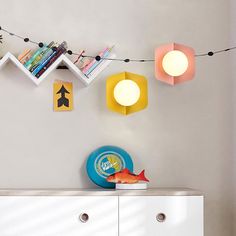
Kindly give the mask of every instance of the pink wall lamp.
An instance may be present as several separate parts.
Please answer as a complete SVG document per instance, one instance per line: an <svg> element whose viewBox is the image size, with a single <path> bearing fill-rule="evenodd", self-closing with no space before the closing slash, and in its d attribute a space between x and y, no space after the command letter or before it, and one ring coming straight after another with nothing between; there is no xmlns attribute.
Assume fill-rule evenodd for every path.
<svg viewBox="0 0 236 236"><path fill-rule="evenodd" d="M172 44L167 44L160 47L156 49L155 54L155 75L157 79L168 84L173 85L180 83L185 81L192 80L195 74L195 54L194 49L181 44L171 43Z"/></svg>

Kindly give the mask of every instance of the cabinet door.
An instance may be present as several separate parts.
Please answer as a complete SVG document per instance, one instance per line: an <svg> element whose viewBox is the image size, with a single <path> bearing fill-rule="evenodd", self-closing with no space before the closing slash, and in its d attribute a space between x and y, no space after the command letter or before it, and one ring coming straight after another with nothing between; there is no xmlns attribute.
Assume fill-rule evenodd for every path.
<svg viewBox="0 0 236 236"><path fill-rule="evenodd" d="M119 198L119 228L120 236L191 236L203 236L203 197L199 196L160 196L156 197L150 196L136 196L134 197L124 196Z"/></svg>
<svg viewBox="0 0 236 236"><path fill-rule="evenodd" d="M102 236L106 235L113 236L118 236L118 197L82 196L81 197L75 196L63 197L65 196L29 196L31 197L16 196L12 197L6 196L0 198L0 236L92 236L90 235Z"/></svg>

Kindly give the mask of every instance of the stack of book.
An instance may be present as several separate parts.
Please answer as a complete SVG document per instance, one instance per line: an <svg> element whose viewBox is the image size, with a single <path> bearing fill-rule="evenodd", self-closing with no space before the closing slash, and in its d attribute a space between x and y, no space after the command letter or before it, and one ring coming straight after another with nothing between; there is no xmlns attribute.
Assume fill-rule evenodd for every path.
<svg viewBox="0 0 236 236"><path fill-rule="evenodd" d="M26 49L23 53L18 56L18 60L23 64L24 64L30 59L32 55L32 51L30 49Z"/></svg>
<svg viewBox="0 0 236 236"><path fill-rule="evenodd" d="M67 51L67 44L64 40L59 46L57 43L52 42L48 45L44 44L45 45L41 48L40 48L33 53L29 50L27 50L21 54L18 58L21 63L37 78L39 78L56 60L58 58Z"/></svg>
<svg viewBox="0 0 236 236"><path fill-rule="evenodd" d="M89 78L89 77L93 75L98 68L103 64L106 58L109 58L110 55L113 48L114 47L106 47L105 49L98 54L100 60L98 60L95 58L88 62L87 60L86 63L86 64L80 68L84 75ZM84 58L80 59L83 60L84 60Z"/></svg>

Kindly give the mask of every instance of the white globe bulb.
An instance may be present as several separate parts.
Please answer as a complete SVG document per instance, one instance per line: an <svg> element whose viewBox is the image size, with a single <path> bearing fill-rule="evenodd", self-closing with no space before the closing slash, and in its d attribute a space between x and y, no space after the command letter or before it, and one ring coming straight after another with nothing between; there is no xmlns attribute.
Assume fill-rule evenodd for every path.
<svg viewBox="0 0 236 236"><path fill-rule="evenodd" d="M163 57L162 64L164 71L171 76L179 76L185 73L188 67L188 59L186 55L182 52L178 50L174 50L169 52Z"/></svg>
<svg viewBox="0 0 236 236"><path fill-rule="evenodd" d="M140 89L138 85L134 81L130 80L123 80L119 82L118 82L114 89L114 97L117 102L118 103L123 106L131 106L135 104L138 100L140 96Z"/></svg>

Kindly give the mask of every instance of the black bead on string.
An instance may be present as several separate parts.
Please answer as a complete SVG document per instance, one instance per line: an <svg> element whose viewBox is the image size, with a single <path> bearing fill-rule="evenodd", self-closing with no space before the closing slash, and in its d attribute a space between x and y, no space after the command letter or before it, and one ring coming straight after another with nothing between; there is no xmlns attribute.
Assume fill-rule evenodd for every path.
<svg viewBox="0 0 236 236"><path fill-rule="evenodd" d="M213 56L214 54L214 52L210 51L209 53L208 51L208 56Z"/></svg>
<svg viewBox="0 0 236 236"><path fill-rule="evenodd" d="M124 62L128 63L129 61L130 63L130 59L124 59Z"/></svg>
<svg viewBox="0 0 236 236"><path fill-rule="evenodd" d="M39 45L38 46L41 48L45 45L41 42L37 44Z"/></svg>
<svg viewBox="0 0 236 236"><path fill-rule="evenodd" d="M24 38L24 42L29 42L29 38Z"/></svg>
<svg viewBox="0 0 236 236"><path fill-rule="evenodd" d="M95 58L96 61L100 61L101 59L101 58L98 54Z"/></svg>
<svg viewBox="0 0 236 236"><path fill-rule="evenodd" d="M74 53L70 50L69 50L66 52L70 55L72 55Z"/></svg>

